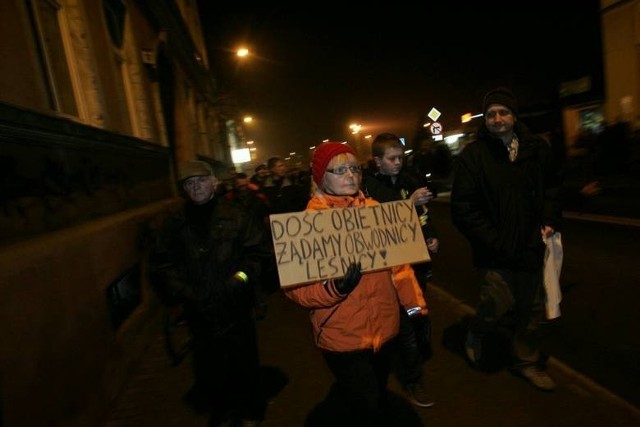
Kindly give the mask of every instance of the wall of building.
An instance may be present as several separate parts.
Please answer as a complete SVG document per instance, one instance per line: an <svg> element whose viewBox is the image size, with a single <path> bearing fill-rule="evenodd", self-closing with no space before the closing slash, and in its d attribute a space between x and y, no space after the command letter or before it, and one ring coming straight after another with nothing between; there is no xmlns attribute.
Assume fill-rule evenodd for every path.
<svg viewBox="0 0 640 427"><path fill-rule="evenodd" d="M601 0L603 39L603 52L605 68L606 101L605 106L605 119L607 123L614 123L622 121L629 122L633 129L640 129L640 0Z"/></svg>
<svg viewBox="0 0 640 427"><path fill-rule="evenodd" d="M215 102L215 80L207 65L199 21L192 0L131 0L117 1L72 0L38 1L8 0L0 2L0 53L6 66L0 70L0 329L0 425L98 426L149 342L161 325L162 310L147 279L146 255L149 232L182 203L175 190L173 170L178 160L198 157L219 166L230 159L224 131L208 121L221 121Z"/></svg>
<svg viewBox="0 0 640 427"><path fill-rule="evenodd" d="M89 426L98 425L108 405L117 395L129 371L142 353L148 339L160 323L154 320L160 313L145 276L141 237L149 221L169 208L170 204L158 203L5 247L0 250L0 333L4 337L0 352L2 364L2 405L3 425ZM139 304L126 320L115 329L107 291L110 285L136 266L141 266L140 275L130 279L129 286L139 291Z"/></svg>

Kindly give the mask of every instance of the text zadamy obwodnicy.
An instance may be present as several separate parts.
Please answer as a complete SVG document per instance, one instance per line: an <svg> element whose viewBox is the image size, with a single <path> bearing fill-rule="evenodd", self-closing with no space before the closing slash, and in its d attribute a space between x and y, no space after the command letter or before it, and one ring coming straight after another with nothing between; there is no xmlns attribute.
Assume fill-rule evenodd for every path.
<svg viewBox="0 0 640 427"><path fill-rule="evenodd" d="M280 280L282 287L342 276L351 262L361 262L363 272L386 268L391 266L430 260L422 235L419 220L412 203L406 199L372 206L337 209L330 209L271 215L270 220L274 247Z"/></svg>

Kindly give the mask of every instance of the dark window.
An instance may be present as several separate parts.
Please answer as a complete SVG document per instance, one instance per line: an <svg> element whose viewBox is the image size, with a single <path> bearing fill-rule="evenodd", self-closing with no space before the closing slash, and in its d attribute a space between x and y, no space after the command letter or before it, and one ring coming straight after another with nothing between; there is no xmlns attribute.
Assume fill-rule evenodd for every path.
<svg viewBox="0 0 640 427"><path fill-rule="evenodd" d="M103 6L108 30L113 44L119 48L122 48L123 42L124 24L126 13L126 7L122 0L103 0Z"/></svg>
<svg viewBox="0 0 640 427"><path fill-rule="evenodd" d="M140 266L136 265L124 274L107 288L106 293L108 307L112 325L116 329L129 317L141 301L141 273Z"/></svg>

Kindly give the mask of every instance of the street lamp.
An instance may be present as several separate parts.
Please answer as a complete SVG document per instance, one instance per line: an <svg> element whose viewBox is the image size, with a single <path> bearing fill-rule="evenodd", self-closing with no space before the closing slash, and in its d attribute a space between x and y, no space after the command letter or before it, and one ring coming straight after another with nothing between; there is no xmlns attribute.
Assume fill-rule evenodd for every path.
<svg viewBox="0 0 640 427"><path fill-rule="evenodd" d="M254 136L248 131L248 126L253 126L254 122L253 116L242 114L240 104L244 104L242 93L243 86L239 80L238 69L250 60L254 55L247 46L239 46L234 49L224 49L225 51L234 53L233 58L229 55L225 56L227 60L235 58L232 65L235 70L227 69L219 74L217 80L218 92L213 103L217 108L218 118L226 130L223 143L231 154L231 159L234 164L246 163L256 159L256 150L255 145L249 145L247 140Z"/></svg>

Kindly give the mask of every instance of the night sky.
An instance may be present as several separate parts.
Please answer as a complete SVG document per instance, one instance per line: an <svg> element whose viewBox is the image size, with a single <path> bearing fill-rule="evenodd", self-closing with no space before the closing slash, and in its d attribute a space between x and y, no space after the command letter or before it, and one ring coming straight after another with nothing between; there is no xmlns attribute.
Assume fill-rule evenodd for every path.
<svg viewBox="0 0 640 427"><path fill-rule="evenodd" d="M494 86L507 85L515 91L523 109L549 106L556 102L558 83L591 74L601 76L601 47L598 0L544 0L525 2L481 2L471 7L465 2L422 2L421 7L392 1L383 7L361 7L306 3L295 9L274 3L262 6L225 5L209 0L201 0L201 7L212 68L222 84L233 88L244 111L256 119L247 132L247 138L256 140L260 161L272 155L285 155L292 151L308 153L308 148L326 138L338 140L350 139L348 125L354 121L363 125L363 133L393 132L412 140L417 124L433 106L442 112L441 122L445 131L459 127L461 114L479 111L483 94ZM246 44L257 55L240 64L232 53L239 44Z"/></svg>

